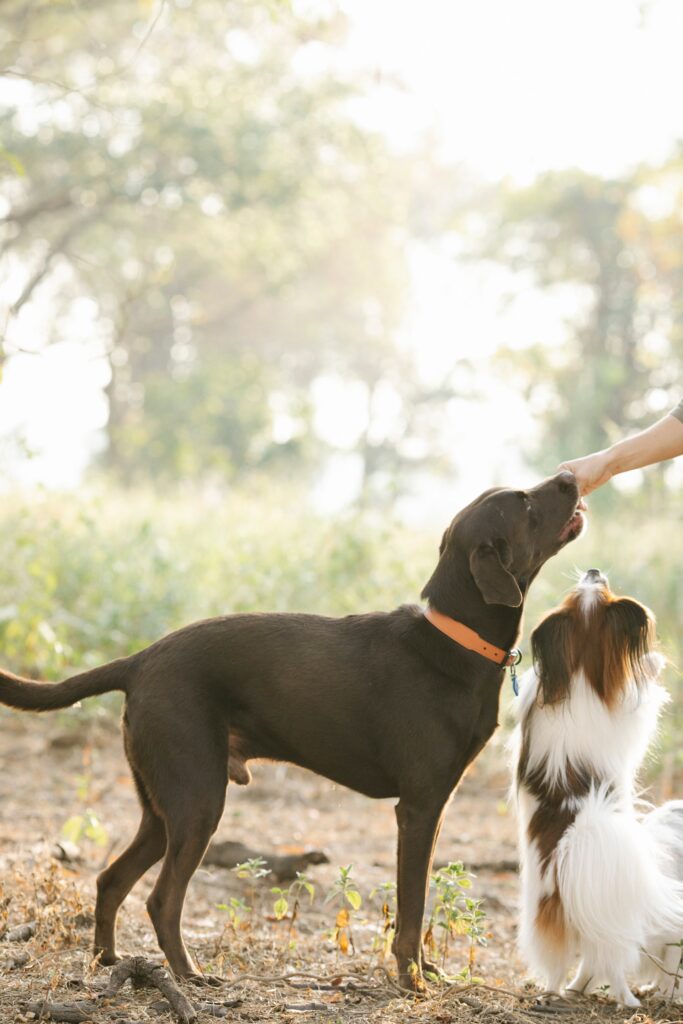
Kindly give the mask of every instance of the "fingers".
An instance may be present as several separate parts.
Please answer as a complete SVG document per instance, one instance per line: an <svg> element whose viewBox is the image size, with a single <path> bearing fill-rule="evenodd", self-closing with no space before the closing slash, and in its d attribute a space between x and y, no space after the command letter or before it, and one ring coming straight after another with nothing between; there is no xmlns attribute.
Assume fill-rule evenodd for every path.
<svg viewBox="0 0 683 1024"><path fill-rule="evenodd" d="M582 497L587 495L608 481L612 475L606 462L605 453L601 452L577 459L565 461L558 466L558 471L569 471L574 475L579 489L579 493Z"/></svg>
<svg viewBox="0 0 683 1024"><path fill-rule="evenodd" d="M575 476L581 498L578 508L582 510L587 509L582 497L593 489L590 484L591 482L585 478L585 475L581 473L580 460L574 462L570 461L563 462L558 465L556 472L570 472Z"/></svg>

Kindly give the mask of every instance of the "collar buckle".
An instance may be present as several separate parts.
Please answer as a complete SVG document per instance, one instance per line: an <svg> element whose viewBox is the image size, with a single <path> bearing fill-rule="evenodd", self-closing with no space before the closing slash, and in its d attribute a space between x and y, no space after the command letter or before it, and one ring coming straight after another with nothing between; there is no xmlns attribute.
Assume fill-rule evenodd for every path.
<svg viewBox="0 0 683 1024"><path fill-rule="evenodd" d="M521 650L517 648L513 648L508 653L505 663L506 666L510 668L510 672L513 692L515 697L519 696L519 685L516 668L520 663L522 659L522 654Z"/></svg>
<svg viewBox="0 0 683 1024"><path fill-rule="evenodd" d="M504 664L507 667L513 668L520 664L523 656L521 650L517 648L512 648L507 654Z"/></svg>

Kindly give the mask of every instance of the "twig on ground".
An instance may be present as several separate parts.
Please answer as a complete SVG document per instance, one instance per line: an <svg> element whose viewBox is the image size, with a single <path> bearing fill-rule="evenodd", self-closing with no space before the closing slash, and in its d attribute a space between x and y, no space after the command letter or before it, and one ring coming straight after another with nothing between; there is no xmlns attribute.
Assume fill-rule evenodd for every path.
<svg viewBox="0 0 683 1024"><path fill-rule="evenodd" d="M671 977L678 979L680 976L680 963L678 969L674 972L667 970L663 965L661 959L649 953L641 947L641 953L654 963L662 973Z"/></svg>
<svg viewBox="0 0 683 1024"><path fill-rule="evenodd" d="M230 1009L240 1006L243 1001L241 998L235 998L220 1003L212 1002L203 1002L198 1004L198 1008L203 1012L216 1017L226 1017Z"/></svg>
<svg viewBox="0 0 683 1024"><path fill-rule="evenodd" d="M475 982L454 991L466 991L469 989L489 991L496 994L505 994L521 1002L527 1002L536 997L534 994L528 993L527 994L513 990L486 984L482 982Z"/></svg>
<svg viewBox="0 0 683 1024"><path fill-rule="evenodd" d="M303 1013L318 1011L332 1011L337 1008L324 1003L316 1001L312 1001L307 1003L292 1004L284 1003L283 1008L286 1012Z"/></svg>
<svg viewBox="0 0 683 1024"><path fill-rule="evenodd" d="M67 1024L78 1024L92 1020L97 1008L96 1003L91 1001L67 1004L61 1003L53 1003L46 1001L20 1003L21 1009L23 1013L29 1012L35 1014L38 1020L50 1020Z"/></svg>
<svg viewBox="0 0 683 1024"><path fill-rule="evenodd" d="M141 981L147 982L157 988L167 1000L173 1011L183 1024L192 1024L197 1018L196 1010L179 988L169 973L164 967L140 957L132 957L119 962L112 970L108 985L102 994L103 998L110 998L117 994L129 978L134 983Z"/></svg>
<svg viewBox="0 0 683 1024"><path fill-rule="evenodd" d="M404 996L405 992L392 977L386 967L381 964L375 964L368 972L366 979L369 983L377 972L383 974L385 981L389 987L396 991L399 995Z"/></svg>
<svg viewBox="0 0 683 1024"><path fill-rule="evenodd" d="M329 984L335 989L339 989L339 984L333 986L333 982L346 978L355 982L361 981L358 975L347 972L337 972L330 976L320 975L305 972L295 971L290 973L270 976L246 973L224 982L226 987L231 987L246 981L253 981L266 984L280 982L292 985L294 987L301 987L293 982L300 979L307 979L325 985ZM308 985L312 988L316 985Z"/></svg>
<svg viewBox="0 0 683 1024"><path fill-rule="evenodd" d="M181 1024L194 1024L197 1019L197 1011L181 991L165 968L141 957L131 957L120 962L113 968L107 985L90 1000L71 1003L60 1003L44 1001L23 1004L26 1010L36 1014L41 1019L48 1019L66 1024L81 1024L81 1022L91 1021L98 1008L99 1000L114 998L128 979L135 983L145 982L157 988L162 994Z"/></svg>

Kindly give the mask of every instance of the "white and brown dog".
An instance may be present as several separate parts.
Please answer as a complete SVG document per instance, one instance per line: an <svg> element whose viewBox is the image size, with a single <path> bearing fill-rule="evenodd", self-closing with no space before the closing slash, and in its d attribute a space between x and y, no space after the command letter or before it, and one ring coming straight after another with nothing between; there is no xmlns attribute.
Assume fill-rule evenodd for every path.
<svg viewBox="0 0 683 1024"><path fill-rule="evenodd" d="M519 819L522 887L520 945L530 967L550 991L561 992L573 962L580 956L579 968L567 991L585 991L608 984L610 995L627 1006L639 1005L628 983L645 981L646 952L661 958L683 935L683 886L676 879L676 850L682 848L683 824L670 804L643 818L636 806L635 778L669 694L657 681L665 660L654 650L654 620L650 611L631 598L614 596L600 570L590 569L560 607L549 613L534 630L531 640L535 668L525 674L517 704L518 722L515 744L515 785ZM661 985L669 976L661 972L655 980Z"/></svg>

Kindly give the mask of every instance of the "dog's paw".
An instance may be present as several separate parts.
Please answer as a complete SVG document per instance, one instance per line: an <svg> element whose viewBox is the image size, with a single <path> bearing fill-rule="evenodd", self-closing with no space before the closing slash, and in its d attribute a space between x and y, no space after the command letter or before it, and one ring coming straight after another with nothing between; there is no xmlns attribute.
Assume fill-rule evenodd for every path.
<svg viewBox="0 0 683 1024"><path fill-rule="evenodd" d="M119 954L113 951L95 950L93 954L93 961L96 961L97 965L104 967L108 967L113 966L121 962L122 960L127 958L127 954Z"/></svg>
<svg viewBox="0 0 683 1024"><path fill-rule="evenodd" d="M423 996L427 994L427 986L421 970L413 960L407 966L405 970L399 970L398 980L401 988L406 995Z"/></svg>
<svg viewBox="0 0 683 1024"><path fill-rule="evenodd" d="M583 991L569 987L563 989L561 995L568 1002L579 1002L586 999L586 995Z"/></svg>
<svg viewBox="0 0 683 1024"><path fill-rule="evenodd" d="M615 999L618 1005L633 1008L641 1007L641 1001L628 989L620 993L615 995Z"/></svg>

